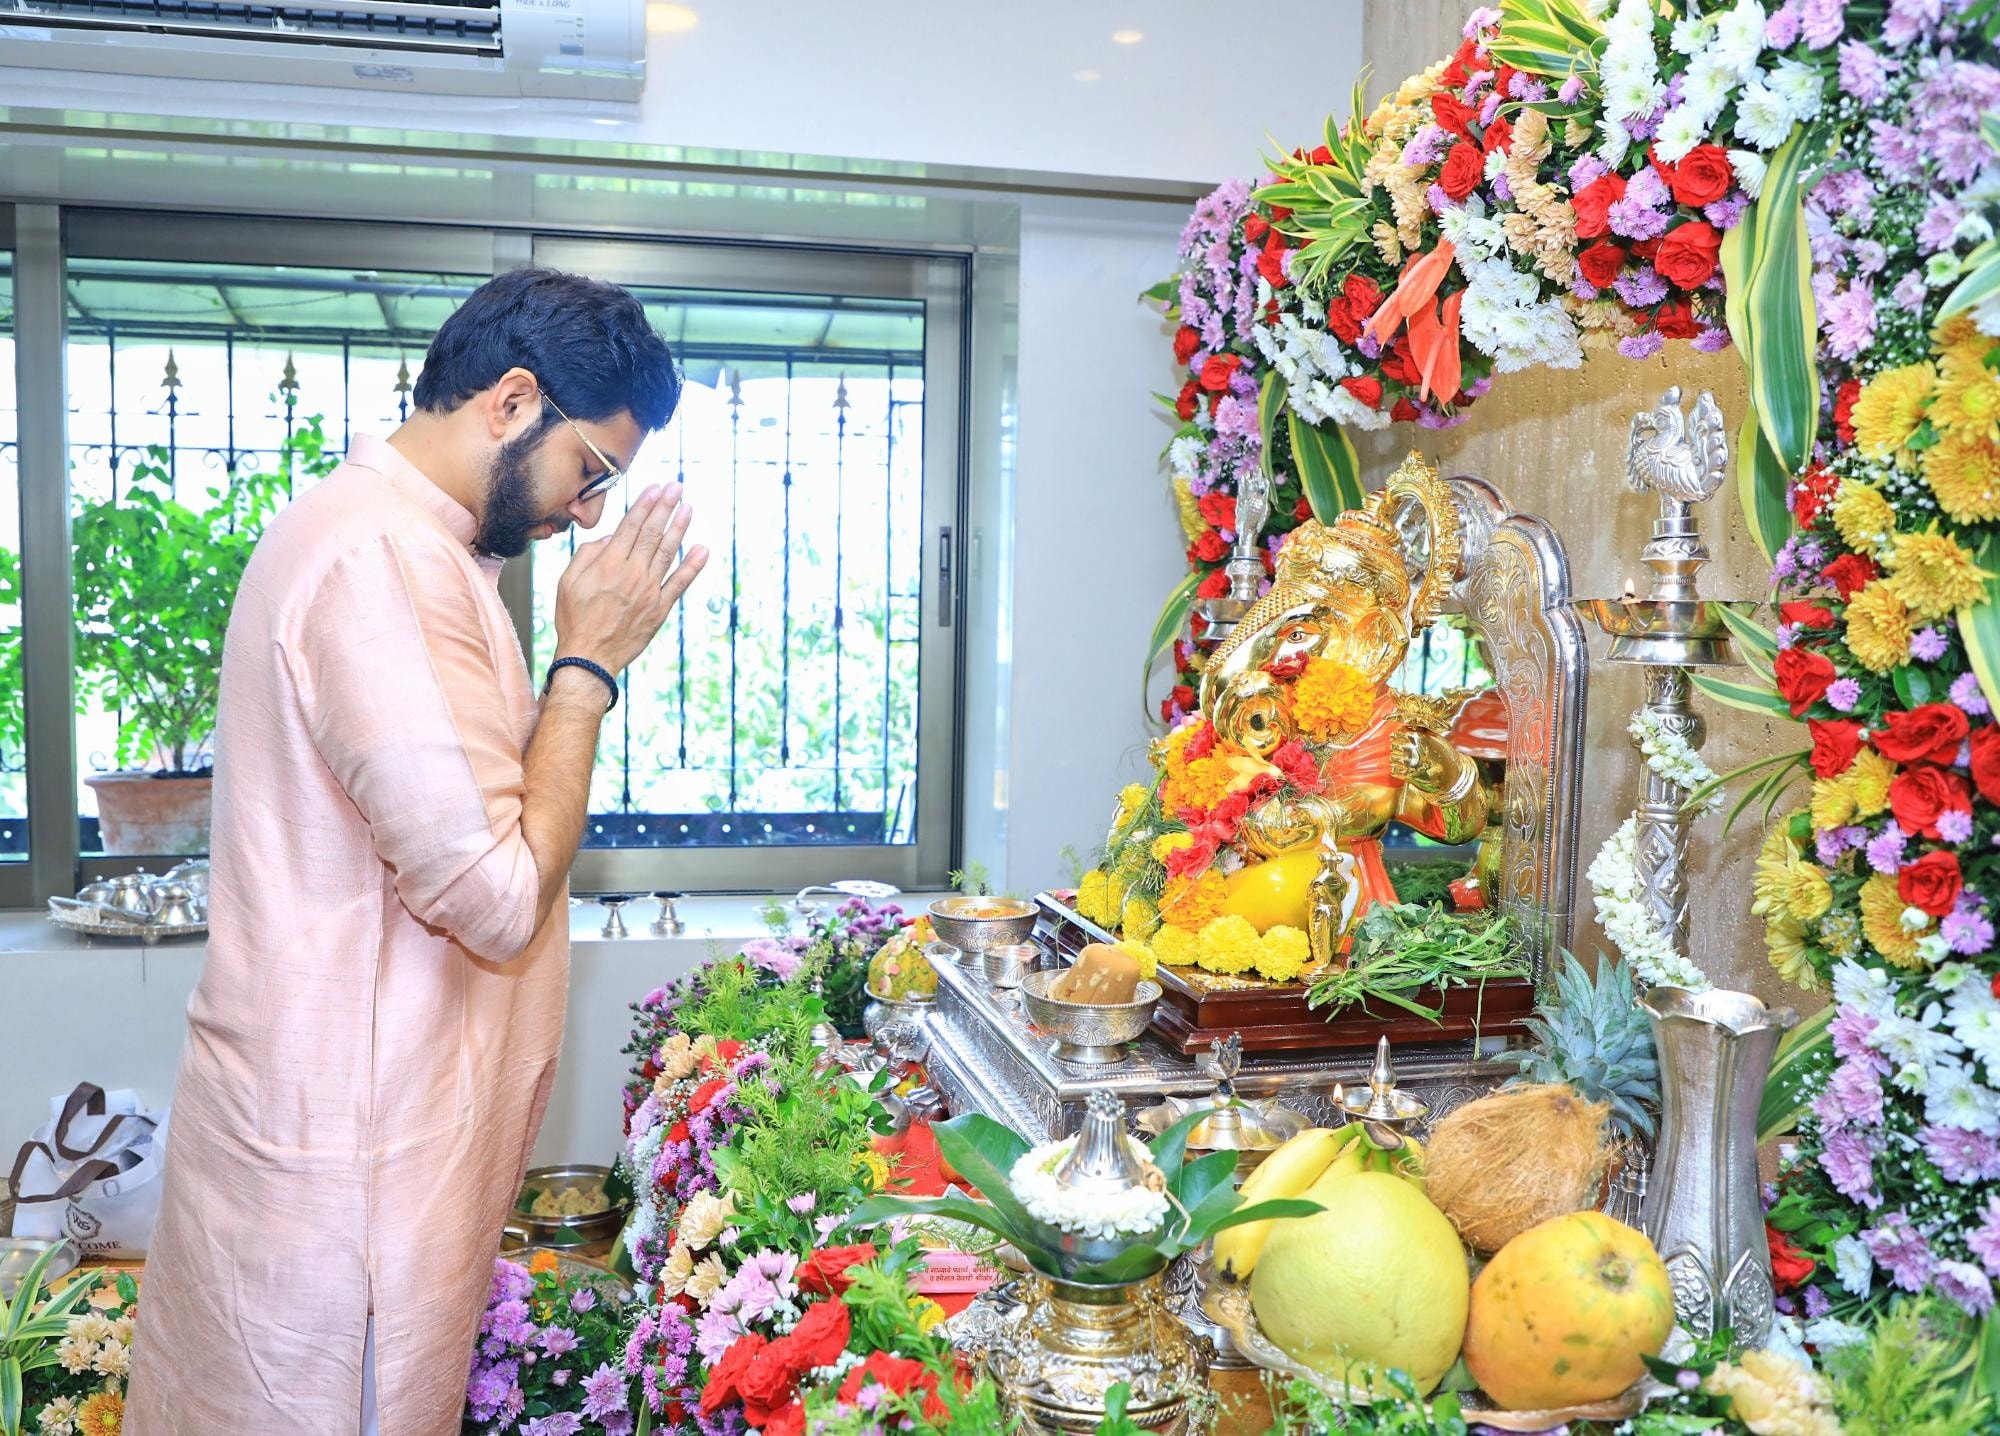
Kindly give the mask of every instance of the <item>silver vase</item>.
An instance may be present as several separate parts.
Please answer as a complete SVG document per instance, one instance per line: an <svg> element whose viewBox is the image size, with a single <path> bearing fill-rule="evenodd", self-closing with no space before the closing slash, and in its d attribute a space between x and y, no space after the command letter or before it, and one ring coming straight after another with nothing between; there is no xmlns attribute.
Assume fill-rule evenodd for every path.
<svg viewBox="0 0 2000 1436"><path fill-rule="evenodd" d="M1700 993L1664 986L1651 989L1638 1003L1649 1019L1660 1062L1663 1115L1660 1141L1643 1206L1643 1228L1663 1258L1671 1276L1678 1323L1698 1340L1727 1327L1737 1347L1757 1348L1767 1341L1774 1316L1774 1290L1764 1224L1757 1159L1757 1113L1780 1036L1798 1020L1792 1009L1772 1009L1748 993L1718 989Z"/></svg>

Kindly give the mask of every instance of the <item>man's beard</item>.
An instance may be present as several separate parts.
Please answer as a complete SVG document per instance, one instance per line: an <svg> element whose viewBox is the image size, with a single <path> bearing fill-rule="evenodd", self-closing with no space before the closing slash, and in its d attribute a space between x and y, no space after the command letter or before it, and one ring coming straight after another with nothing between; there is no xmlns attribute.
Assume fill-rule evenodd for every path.
<svg viewBox="0 0 2000 1436"><path fill-rule="evenodd" d="M528 549L531 529L550 520L537 510L527 462L540 445L546 431L539 431L503 442L494 459L484 513L474 538L473 547L482 554L503 559L518 557Z"/></svg>

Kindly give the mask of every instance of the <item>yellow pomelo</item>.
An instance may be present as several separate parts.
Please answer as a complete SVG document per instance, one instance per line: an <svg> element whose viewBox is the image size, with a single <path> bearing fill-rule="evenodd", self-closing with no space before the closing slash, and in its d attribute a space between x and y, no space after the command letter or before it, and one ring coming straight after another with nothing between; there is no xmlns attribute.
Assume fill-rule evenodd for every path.
<svg viewBox="0 0 2000 1436"><path fill-rule="evenodd" d="M1404 1370L1422 1393L1433 1389L1456 1360L1465 1329L1470 1284L1464 1253L1451 1223L1408 1180L1382 1172L1358 1172L1316 1184L1310 1195L1324 1206L1318 1215L1278 1222L1265 1245L1251 1284L1252 1305L1263 1333L1296 1360L1360 1389L1384 1390L1379 1373L1388 1368Z"/></svg>
<svg viewBox="0 0 2000 1436"><path fill-rule="evenodd" d="M1469 1372L1487 1394L1508 1409L1537 1411L1610 1398L1625 1390L1644 1373L1643 1357L1660 1352L1674 1324L1673 1294L1668 1271L1646 1236L1597 1211L1583 1211L1548 1220L1514 1237L1489 1261L1473 1288L1464 1350Z"/></svg>
<svg viewBox="0 0 2000 1436"><path fill-rule="evenodd" d="M1223 914L1245 917L1261 934L1280 924L1304 930L1309 924L1311 882L1320 867L1316 849L1306 848L1277 855L1231 874L1227 879Z"/></svg>

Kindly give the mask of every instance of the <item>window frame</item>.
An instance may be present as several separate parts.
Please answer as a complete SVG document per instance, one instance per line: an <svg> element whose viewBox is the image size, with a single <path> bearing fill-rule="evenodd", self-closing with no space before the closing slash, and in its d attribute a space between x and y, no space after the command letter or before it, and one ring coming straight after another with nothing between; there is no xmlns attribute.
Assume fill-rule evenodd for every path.
<svg viewBox="0 0 2000 1436"><path fill-rule="evenodd" d="M29 862L0 865L0 905L28 907L99 877L172 865L178 856L82 855L76 811L77 763L74 722L74 612L67 555L70 551L66 267L69 258L296 265L302 268L349 266L359 252L376 268L487 276L529 261L568 265L611 280L643 285L921 298L926 308L918 723L917 842L908 845L585 849L571 868L575 891L767 892L851 877L875 878L909 889L942 883L960 848L964 575L969 259L957 253L671 237L617 238L559 230L283 218L45 205L0 206L0 246L14 249L22 520L24 664L28 736ZM501 591L525 648L532 638L532 557L503 570ZM30 556L64 553L62 565L42 565ZM23 292L37 298L24 318Z"/></svg>

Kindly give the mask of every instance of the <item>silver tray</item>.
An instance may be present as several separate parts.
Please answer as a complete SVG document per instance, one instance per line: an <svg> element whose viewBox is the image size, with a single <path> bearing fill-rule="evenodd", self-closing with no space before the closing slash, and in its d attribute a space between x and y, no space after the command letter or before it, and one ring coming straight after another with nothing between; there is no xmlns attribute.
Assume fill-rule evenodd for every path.
<svg viewBox="0 0 2000 1436"><path fill-rule="evenodd" d="M1288 1379L1304 1380L1335 1402L1350 1406L1369 1405L1369 1392L1351 1393L1346 1383L1292 1359L1263 1334L1254 1314L1248 1289L1238 1282L1212 1288L1203 1304L1203 1312L1229 1333L1237 1351L1254 1365ZM1466 1423L1498 1431L1539 1433L1577 1421L1620 1422L1638 1415L1652 1399L1669 1389L1648 1375L1615 1397L1602 1401L1543 1411L1517 1411L1494 1408L1484 1393L1476 1390L1458 1393Z"/></svg>
<svg viewBox="0 0 2000 1436"><path fill-rule="evenodd" d="M145 921L111 916L109 910L68 898L52 897L48 901L48 916L52 923L66 930L90 936L135 940L151 945L163 940L206 935L207 923L163 925Z"/></svg>

